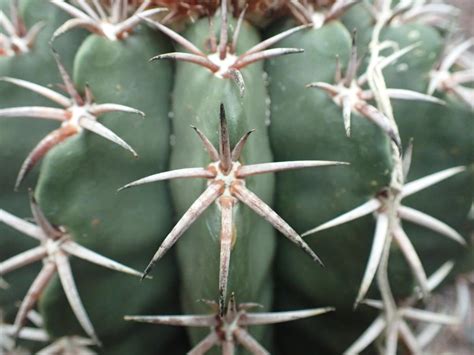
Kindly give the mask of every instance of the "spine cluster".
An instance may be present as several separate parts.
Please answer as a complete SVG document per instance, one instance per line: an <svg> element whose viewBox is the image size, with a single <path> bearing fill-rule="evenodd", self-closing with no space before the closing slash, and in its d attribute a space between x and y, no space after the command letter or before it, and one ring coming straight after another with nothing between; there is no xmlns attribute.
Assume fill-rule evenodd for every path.
<svg viewBox="0 0 474 355"><path fill-rule="evenodd" d="M465 39L452 29L457 9L437 1L349 0L323 1L291 0L266 1L54 0L0 0L0 313L0 353L199 354L216 351L226 355L243 353L262 354L359 354L372 349L388 355L426 353L443 326L460 326L468 313L469 286L463 274L472 270L474 147L472 39ZM457 309L433 309L430 305L434 291L442 284L454 280L457 286ZM163 325L156 329L146 323Z"/></svg>

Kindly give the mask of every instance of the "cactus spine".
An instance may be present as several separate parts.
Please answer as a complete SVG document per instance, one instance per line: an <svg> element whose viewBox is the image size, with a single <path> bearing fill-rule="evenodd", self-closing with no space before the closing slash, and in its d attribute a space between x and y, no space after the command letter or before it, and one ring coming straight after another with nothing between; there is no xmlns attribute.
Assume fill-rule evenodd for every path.
<svg viewBox="0 0 474 355"><path fill-rule="evenodd" d="M182 353L199 354L219 350L225 355L240 353L355 353L375 351L395 355L404 347L411 353L423 353L441 327L457 324L463 316L450 310L430 311L422 308L439 285L457 276L460 310L467 291L459 273L472 269L472 246L467 237L473 230L468 217L473 195L472 47L473 41L450 37L453 7L429 1L355 0L200 1L136 0L26 0L19 4L28 26L24 28L13 10L10 21L0 12L0 48L1 90L8 89L0 99L0 163L8 165L5 181L12 186L18 169L17 194L0 190L0 221L39 240L40 244L21 245L23 237L6 228L1 240L0 277L1 322L0 350L17 351L32 346L27 339L44 343L30 349L40 354L52 351L115 354ZM142 283L75 261L75 256L142 277ZM43 138L34 136L28 116L56 120ZM35 223L19 218L27 215L24 185L34 186L38 202L30 197ZM13 271L41 259L43 268L24 275L24 285L13 278ZM187 326L191 346L180 327L153 327L143 323ZM26 137L32 153L22 152L17 137ZM27 30L41 19L47 24L34 41L37 26ZM350 166L294 171L286 170L346 164ZM150 183L154 184L117 193L117 189ZM43 15L45 7L54 5L51 20ZM25 296L17 313L11 301ZM145 272L141 274L119 265L119 261ZM261 312L249 310L258 303L263 305ZM326 268L318 268L314 261L324 261ZM33 309L38 302L42 318ZM52 71L56 60L60 75ZM24 67L31 60L33 71Z"/></svg>

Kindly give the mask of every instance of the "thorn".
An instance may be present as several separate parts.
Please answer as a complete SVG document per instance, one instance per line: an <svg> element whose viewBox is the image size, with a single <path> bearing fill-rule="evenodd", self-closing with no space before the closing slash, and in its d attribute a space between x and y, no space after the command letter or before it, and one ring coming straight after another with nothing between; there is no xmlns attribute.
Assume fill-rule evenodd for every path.
<svg viewBox="0 0 474 355"><path fill-rule="evenodd" d="M168 59L181 61L193 63L207 68L213 72L218 72L219 68L216 64L212 63L207 57L188 53L175 52L171 53L168 53L155 56L148 61L151 62L158 60Z"/></svg>
<svg viewBox="0 0 474 355"><path fill-rule="evenodd" d="M227 7L227 0L221 0L221 21L220 36L218 48L220 61L221 60L225 60L226 56L228 41L228 30Z"/></svg>
<svg viewBox="0 0 474 355"><path fill-rule="evenodd" d="M156 263L152 260L147 266L145 270L142 275L141 279L139 280L143 281L146 277L147 279L148 275L151 271L155 264Z"/></svg>
<svg viewBox="0 0 474 355"><path fill-rule="evenodd" d="M272 48L274 49L269 49L255 53L240 56L238 60L233 64L233 68L240 69L248 65L258 61L265 60L275 57L284 55L302 53L304 52L304 49L298 48Z"/></svg>
<svg viewBox="0 0 474 355"><path fill-rule="evenodd" d="M354 79L356 74L358 61L357 53L356 38L357 34L357 30L354 28L352 32L352 39L351 54L347 68L346 73L344 80L344 85L348 88Z"/></svg>
<svg viewBox="0 0 474 355"><path fill-rule="evenodd" d="M232 165L230 145L230 140L225 111L223 103L220 103L220 127L219 144L220 166L224 172L228 172Z"/></svg>
<svg viewBox="0 0 474 355"><path fill-rule="evenodd" d="M214 146L204 134L202 131L201 131L196 127L192 125L191 124L191 128L193 128L203 143L205 148L209 154L210 158L213 162L217 162L219 159L219 154L215 147Z"/></svg>
<svg viewBox="0 0 474 355"><path fill-rule="evenodd" d="M232 42L231 47L231 52L234 53L236 52L237 45L241 28L242 23L246 12L248 8L248 4L247 2L244 6L244 7L239 16L235 30L233 34Z"/></svg>
<svg viewBox="0 0 474 355"><path fill-rule="evenodd" d="M215 177L213 173L206 169L202 168L183 168L164 172L148 176L132 182L125 185L117 190L117 192L133 187L154 182L162 181L166 180L182 178L207 178L207 179Z"/></svg>
<svg viewBox="0 0 474 355"><path fill-rule="evenodd" d="M410 169L412 159L413 151L413 141L414 141L413 137L411 137L408 144L407 148L405 151L402 161L402 168L405 181L406 180Z"/></svg>
<svg viewBox="0 0 474 355"><path fill-rule="evenodd" d="M76 103L80 105L83 105L84 103L82 98L77 91L72 80L70 76L63 65L61 61L61 59L57 51L52 47L51 48L51 49L59 71L67 92L70 96L72 100Z"/></svg>
<svg viewBox="0 0 474 355"><path fill-rule="evenodd" d="M309 254L313 261L318 262L324 268L324 264L297 232L263 201L259 197L242 185L234 185L232 191L233 194L241 201L249 207L256 213L262 217L275 227L279 231L292 242Z"/></svg>
<svg viewBox="0 0 474 355"><path fill-rule="evenodd" d="M382 255L383 249L387 236L389 232L389 219L386 213L380 213L377 217L376 227L374 235L374 239L372 245L369 258L360 288L355 302L357 304L361 302L364 298L367 293L372 282L376 272L379 266Z"/></svg>
<svg viewBox="0 0 474 355"><path fill-rule="evenodd" d="M254 129L252 129L242 136L241 138L235 146L233 150L232 151L232 161L237 161L240 159L242 151L251 133L252 133L256 130Z"/></svg>
<svg viewBox="0 0 474 355"><path fill-rule="evenodd" d="M243 98L245 94L245 83L243 77L243 76L240 70L232 68L229 68L228 72L239 89L240 97Z"/></svg>
<svg viewBox="0 0 474 355"><path fill-rule="evenodd" d="M27 175L40 159L46 155L52 148L62 142L69 137L73 135L77 134L77 129L70 125L66 125L60 127L60 128L51 132L38 143L37 145L30 153L23 163L21 167L15 183L14 190L18 191L21 184L24 179Z"/></svg>

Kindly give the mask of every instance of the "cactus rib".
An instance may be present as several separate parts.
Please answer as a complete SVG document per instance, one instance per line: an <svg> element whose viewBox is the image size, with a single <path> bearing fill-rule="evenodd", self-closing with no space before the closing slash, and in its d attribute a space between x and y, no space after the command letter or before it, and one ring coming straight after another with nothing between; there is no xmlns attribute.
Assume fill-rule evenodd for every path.
<svg viewBox="0 0 474 355"><path fill-rule="evenodd" d="M140 277L141 273L83 247L76 243L63 227L55 227L47 220L35 199L32 192L30 192L30 204L36 225L22 220L1 209L0 212L0 221L40 241L40 246L17 255L0 263L0 276L11 271L39 260L43 260L43 267L31 286L22 302L14 323L15 331L13 336L17 337L26 320L28 313L37 302L42 292L46 287L53 276L57 272L69 302L79 322L87 334L94 340L96 344L100 344L93 327L81 302L73 276L68 259L71 255L107 268Z"/></svg>
<svg viewBox="0 0 474 355"><path fill-rule="evenodd" d="M348 137L351 135L351 113L353 112L367 118L378 126L400 147L401 143L389 119L379 110L366 101L374 99L375 94L370 90L363 90L361 86L366 83L367 77L365 74L356 79L356 74L359 63L355 41L355 32L353 38L352 50L351 54L345 75L343 77L338 64L335 76L335 84L330 84L323 82L308 83L307 87L321 89L331 96L333 100L338 106L342 107L345 130ZM409 90L395 89L387 89L387 93L390 98L406 100L415 100L431 102L442 104L443 101L429 95L424 94ZM396 52L379 63L381 69L382 69L415 47L412 46Z"/></svg>
<svg viewBox="0 0 474 355"><path fill-rule="evenodd" d="M0 117L29 117L58 120L62 126L46 135L30 153L22 165L15 184L16 190L28 173L43 156L55 146L72 136L79 134L85 129L90 131L116 144L129 151L136 157L138 156L132 147L110 130L97 121L99 115L109 112L121 112L134 113L144 116L144 112L125 106L111 103L99 104L94 103L92 92L86 86L84 98L79 94L56 53L54 53L55 59L70 99L48 88L23 80L5 77L0 80L28 89L51 100L64 107L63 109L44 107L20 107L0 109Z"/></svg>
<svg viewBox="0 0 474 355"><path fill-rule="evenodd" d="M395 240L405 257L425 296L429 293L428 281L422 264L410 240L403 229L401 221L406 220L432 230L462 245L466 244L464 238L452 228L443 222L420 211L393 202L388 191L384 191L360 206L302 234L303 237L329 228L337 226L373 213L376 218L376 226L372 248L364 275L355 303L356 306L365 296L373 280L382 256L382 250L389 231L388 218L391 208L395 209L397 217L392 232ZM401 199L417 192L440 182L450 177L465 171L465 167L461 166L447 169L421 178L404 185L400 193ZM408 154L405 160L411 160ZM405 169L409 168L406 163Z"/></svg>
<svg viewBox="0 0 474 355"><path fill-rule="evenodd" d="M347 164L342 162L326 161L295 161L248 165L243 165L237 160L250 132L244 135L231 152L229 134L223 105L221 104L220 119L219 152L200 131L196 130L204 145L210 153L212 162L207 169L199 168L184 169L156 174L125 185L122 189L156 181L179 178L209 178L208 187L192 205L168 235L151 260L144 273L146 276L153 266L174 244L196 219L216 200L222 212L221 247L221 260L219 282L219 289L222 299L225 299L227 286L228 270L231 248L232 228L227 228L232 225L232 209L240 201L245 204L269 222L285 236L304 250L316 261L322 264L318 257L295 231L275 212L257 196L245 187L245 178L254 175L303 168Z"/></svg>

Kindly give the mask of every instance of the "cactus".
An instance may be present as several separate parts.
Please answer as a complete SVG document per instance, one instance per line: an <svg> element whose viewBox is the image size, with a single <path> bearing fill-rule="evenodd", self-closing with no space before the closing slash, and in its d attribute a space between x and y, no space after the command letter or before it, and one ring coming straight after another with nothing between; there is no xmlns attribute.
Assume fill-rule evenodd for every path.
<svg viewBox="0 0 474 355"><path fill-rule="evenodd" d="M27 35L29 44L22 48L27 52L23 53L13 51L11 56L0 55L0 79L8 76L23 80L31 81L44 86L57 83L60 79L52 52L47 44L56 28L68 18L47 2L29 1L4 1L0 2L1 17L0 26L0 47L8 43L9 33L7 29L9 25L18 27L20 37L15 41L22 41L21 36ZM1 208L8 210L18 216L25 217L30 215L28 198L14 191L13 187L21 165L28 154L38 141L57 125L53 122L42 121L33 118L11 119L2 119L0 121L0 160L2 167L0 177ZM40 106L49 104L47 99L20 88L13 88L11 84L1 80L0 85L0 109L11 107L18 107L27 105ZM24 295L35 272L34 268L17 271L15 278L15 287L11 287L1 293L0 306L8 317L14 316L15 311L12 305ZM4 238L0 238L0 246L2 259L10 257L34 245L30 240L21 237L12 229L0 225L0 233ZM68 47L76 50L83 34L77 33L68 39ZM63 60L67 66L72 63L73 53L64 53ZM33 184L38 177L36 169L27 180L28 184ZM58 41L58 49L63 49L64 41ZM21 139L17 139L17 134L12 132L20 132Z"/></svg>
<svg viewBox="0 0 474 355"><path fill-rule="evenodd" d="M184 353L323 354L374 352L395 355L404 347L411 353L422 353L442 327L460 324L465 307L432 309L429 305L433 292L473 268L470 217L474 192L474 121L472 117L472 40L453 36L451 23L457 10L452 6L432 1L282 0L273 1L65 0L0 0L0 119L0 217L0 350L9 352L120 354ZM141 281L77 262L77 258L140 277ZM26 188L30 187L30 205L34 223L28 219ZM180 326L155 328L143 323ZM42 268L33 268L34 261L42 261ZM334 165L327 169L302 169ZM13 303L22 299L18 310Z"/></svg>
<svg viewBox="0 0 474 355"><path fill-rule="evenodd" d="M26 320L28 312L34 307L43 291L49 283L56 271L73 312L84 330L96 344L100 344L93 327L82 304L76 287L68 258L74 256L110 269L141 277L139 272L122 265L93 252L73 241L65 228L52 225L46 218L32 194L30 200L32 214L36 223L32 224L24 221L5 211L0 209L0 220L4 223L31 237L40 241L40 246L34 248L24 252L2 262L1 274L6 274L20 267L39 260L44 261L40 272L35 279L21 304L14 323L14 337L18 336Z"/></svg>

